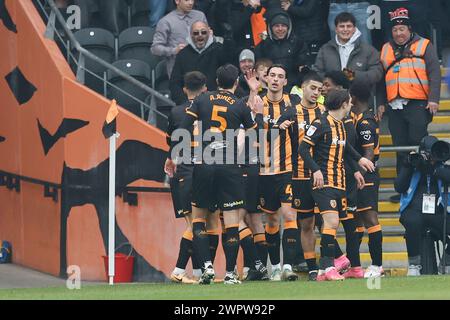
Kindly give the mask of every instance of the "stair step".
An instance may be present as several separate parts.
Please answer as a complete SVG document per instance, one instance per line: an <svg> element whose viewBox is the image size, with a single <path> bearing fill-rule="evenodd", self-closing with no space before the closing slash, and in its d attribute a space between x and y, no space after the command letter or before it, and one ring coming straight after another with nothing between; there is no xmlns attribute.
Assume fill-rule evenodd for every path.
<svg viewBox="0 0 450 320"><path fill-rule="evenodd" d="M383 244L389 243L392 244L392 243L397 244L402 244L406 241L405 240L403 236L388 236L384 235L383 238ZM345 245L346 243L346 239L344 235L340 236L339 235L336 239L340 245ZM368 237L369 236L365 235L362 240L362 244L368 244ZM316 245L320 246L320 239L316 239Z"/></svg>
<svg viewBox="0 0 450 320"><path fill-rule="evenodd" d="M382 179L389 178L395 178L396 176L396 168L392 167L383 167L385 168L380 168L379 174Z"/></svg>
<svg viewBox="0 0 450 320"><path fill-rule="evenodd" d="M400 226L402 226L401 225L398 218L380 218L379 221L380 225L383 227Z"/></svg>
<svg viewBox="0 0 450 320"><path fill-rule="evenodd" d="M389 261L406 261L407 263L408 259L407 252L383 252L383 263ZM362 263L366 263L371 261L370 253L361 253L360 255L361 261Z"/></svg>
<svg viewBox="0 0 450 320"><path fill-rule="evenodd" d="M386 201L380 201L378 204L379 208L379 212L391 212L395 213L399 212L400 206L400 204L398 203L394 203Z"/></svg>
<svg viewBox="0 0 450 320"><path fill-rule="evenodd" d="M433 119L432 123L435 124L449 124L450 122L450 116L448 115L442 116L444 115L436 115L438 116L434 116Z"/></svg>
<svg viewBox="0 0 450 320"><path fill-rule="evenodd" d="M392 146L392 139L391 135L380 135L380 145L383 146ZM437 133L432 135L436 136L439 139L450 139L450 133ZM384 152L387 154L392 152ZM383 151L382 153L380 154L383 154Z"/></svg>
<svg viewBox="0 0 450 320"><path fill-rule="evenodd" d="M450 100L441 100L439 103L439 111L450 111Z"/></svg>
<svg viewBox="0 0 450 320"><path fill-rule="evenodd" d="M390 152L392 151L386 152L387 151L382 151L380 154L380 158L383 159L387 159L396 158L396 152Z"/></svg>

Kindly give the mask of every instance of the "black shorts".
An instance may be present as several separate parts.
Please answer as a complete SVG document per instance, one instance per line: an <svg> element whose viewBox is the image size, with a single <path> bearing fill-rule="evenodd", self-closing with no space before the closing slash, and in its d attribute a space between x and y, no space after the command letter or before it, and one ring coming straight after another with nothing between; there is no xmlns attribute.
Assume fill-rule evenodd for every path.
<svg viewBox="0 0 450 320"><path fill-rule="evenodd" d="M181 218L188 214L192 212L191 202L192 200L192 187L193 165L189 166L185 165L180 165L177 167L177 171L173 178L170 179L170 183L172 198L172 200L176 218Z"/></svg>
<svg viewBox="0 0 450 320"><path fill-rule="evenodd" d="M258 181L259 175L259 165L241 165L242 171L245 188L246 202L245 208L249 214L261 212L259 204L259 194L258 185L259 179Z"/></svg>
<svg viewBox="0 0 450 320"><path fill-rule="evenodd" d="M362 190L358 190L357 201L357 212L364 212L368 210L373 210L378 212L378 203L379 181L379 177L377 172L373 173L368 173L364 176L366 184Z"/></svg>
<svg viewBox="0 0 450 320"><path fill-rule="evenodd" d="M346 179L346 188L347 208L348 212L352 214L356 212L357 208L357 200L358 192L356 180L352 175L347 178Z"/></svg>
<svg viewBox="0 0 450 320"><path fill-rule="evenodd" d="M262 210L267 213L274 213L280 208L282 203L291 204L292 200L292 189L291 185L292 177L292 173L291 172L287 173L272 175L259 175L260 201L260 205Z"/></svg>
<svg viewBox="0 0 450 320"><path fill-rule="evenodd" d="M326 188L313 190L312 194L314 199L318 206L321 214L330 213L335 213L339 215L339 219L343 220L347 219L347 201L345 191L333 188L327 187Z"/></svg>
<svg viewBox="0 0 450 320"><path fill-rule="evenodd" d="M193 188L192 205L198 208L218 208L224 211L234 210L245 207L245 191L241 168L237 165L212 165L200 164L194 165L193 180Z"/></svg>
<svg viewBox="0 0 450 320"><path fill-rule="evenodd" d="M292 208L296 210L298 214L298 219L305 219L314 216L314 211L315 203L314 199L312 195L312 185L311 180L292 180L292 194L293 198L292 203Z"/></svg>

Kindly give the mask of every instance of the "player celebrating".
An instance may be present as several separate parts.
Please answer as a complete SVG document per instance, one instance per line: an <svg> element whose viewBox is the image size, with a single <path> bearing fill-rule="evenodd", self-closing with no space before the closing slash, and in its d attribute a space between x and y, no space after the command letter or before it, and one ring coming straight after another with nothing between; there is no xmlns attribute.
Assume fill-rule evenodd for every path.
<svg viewBox="0 0 450 320"><path fill-rule="evenodd" d="M378 199L379 177L377 169L375 172L367 172L364 176L366 182L364 188L358 191L356 216L360 225L364 225L368 229L369 240L368 244L372 262L364 274L364 278L375 277L381 277L384 273L382 266L382 231L378 219ZM357 133L357 137L356 150L366 158L373 161L376 166L379 156L379 129L377 121L374 114L369 108L368 102L371 96L370 87L362 82L354 82L350 90L353 103L353 111L357 117L356 129ZM361 239L364 232L360 232Z"/></svg>
<svg viewBox="0 0 450 320"><path fill-rule="evenodd" d="M352 105L350 96L347 90L333 90L328 93L326 101L326 107L328 111L312 122L300 146L299 151L306 167L313 171L313 197L318 206L323 219L323 227L321 239L321 256L317 281L334 280L341 280L345 278L339 274L334 266L334 242L339 222L339 217L346 217L345 179L344 156L349 155L362 167L370 171L374 171L374 166L371 161L360 156L346 141L346 134L343 121L350 111ZM313 151L313 158L310 152L311 147Z"/></svg>
<svg viewBox="0 0 450 320"><path fill-rule="evenodd" d="M208 284L216 277L211 261L205 223L208 209L216 205L222 210L226 232L224 248L226 260L226 274L224 278L224 284L236 284L240 283L234 272L239 248L239 209L245 206L241 167L236 164L237 158L236 136L235 132L243 125L244 129L257 128L257 124L252 118L250 108L244 108L234 93L238 85L238 70L235 66L228 64L218 68L217 75L218 90L199 96L186 111L186 116L182 127L187 129L197 120L201 125L201 131L203 139L202 150L203 159L201 164L194 164L192 206L193 204L193 242L194 250L203 264L204 270L199 282L201 284ZM262 102L256 110L256 119L262 126ZM233 134L228 134L231 129Z"/></svg>
<svg viewBox="0 0 450 320"><path fill-rule="evenodd" d="M315 246L316 238L314 229L315 223L315 219L314 212L315 202L312 196L311 173L305 166L302 158L298 156L297 160L294 164L294 168L292 182L292 190L293 196L292 203L292 207L297 211L298 221L301 227L301 244L303 248L305 259L307 263L309 273L308 277L310 281L315 281L317 277L318 269L316 261ZM319 117L325 111L325 107L317 102L318 99L321 94L321 89L323 85L321 77L316 72L311 72L305 75L302 85L302 90L303 94L300 104L297 106L298 140L300 144L303 139L305 133L309 128L313 120Z"/></svg>
<svg viewBox="0 0 450 320"><path fill-rule="evenodd" d="M192 228L191 202L193 163L180 163L177 167L175 157L184 155L172 155L172 151L175 144L171 137L173 132L178 129L181 125L185 116L185 110L197 96L206 91L206 78L204 74L197 71L186 73L184 80L184 86L183 90L188 97L189 101L172 109L168 119L167 142L170 147L169 156L165 164L165 172L171 177L170 182L172 198L176 217L179 218L184 217L186 221L186 229L181 239L179 253L176 266L171 275L171 280L178 283L195 283L195 281L187 277L185 269L189 259L191 256L192 261L194 277L199 278L202 273L197 261L192 254L192 241L193 237ZM195 124L191 129L195 135ZM192 148L195 142L193 140Z"/></svg>
<svg viewBox="0 0 450 320"><path fill-rule="evenodd" d="M291 187L293 156L293 152L297 147L296 136L294 132L295 127L295 106L298 102L298 97L284 94L283 90L287 83L287 72L283 66L275 64L269 68L267 77L268 91L263 97L264 107L264 140L260 145L261 166L260 171L260 202L261 208L268 216L266 227L266 237L272 268L271 280L277 281L284 280L293 281L299 278L291 269L295 259L298 235L296 213L291 209L292 195ZM280 259L280 214L284 220L283 243L283 270L281 270Z"/></svg>

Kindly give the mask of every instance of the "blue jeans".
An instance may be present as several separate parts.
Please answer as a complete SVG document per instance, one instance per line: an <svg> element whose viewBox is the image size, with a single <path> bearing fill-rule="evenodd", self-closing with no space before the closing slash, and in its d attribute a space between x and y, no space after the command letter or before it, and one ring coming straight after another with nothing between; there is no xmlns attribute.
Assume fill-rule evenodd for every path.
<svg viewBox="0 0 450 320"><path fill-rule="evenodd" d="M331 3L329 13L328 19L328 23L330 30L331 39L334 40L335 38L335 19L338 14L342 12L348 12L354 15L356 20L356 25L362 34L361 37L362 41L369 44L372 44L371 30L368 29L367 24L367 20L369 17L369 13L367 13L367 8L371 5L367 2L360 2L358 3Z"/></svg>
<svg viewBox="0 0 450 320"><path fill-rule="evenodd" d="M167 0L148 0L149 2L150 13L149 16L150 27L156 27L157 24L160 19L165 15L167 4Z"/></svg>

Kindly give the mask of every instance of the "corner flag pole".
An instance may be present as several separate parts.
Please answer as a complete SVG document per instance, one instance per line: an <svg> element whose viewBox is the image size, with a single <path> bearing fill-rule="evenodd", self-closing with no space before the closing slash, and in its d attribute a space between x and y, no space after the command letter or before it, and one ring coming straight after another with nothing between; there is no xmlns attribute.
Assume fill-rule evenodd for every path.
<svg viewBox="0 0 450 320"><path fill-rule="evenodd" d="M116 131L116 118L119 112L117 106L116 101L112 100L111 104L106 117L102 130L104 137L109 140L109 180L108 197L109 201L108 212L108 270L109 284L114 285L115 265L115 191L116 159L116 139L120 136Z"/></svg>
<svg viewBox="0 0 450 320"><path fill-rule="evenodd" d="M108 214L109 218L109 229L108 236L109 234L108 249L108 268L109 284L112 285L114 284L115 267L115 185L116 163L116 132L109 139L109 160L110 158L109 165L109 210Z"/></svg>

